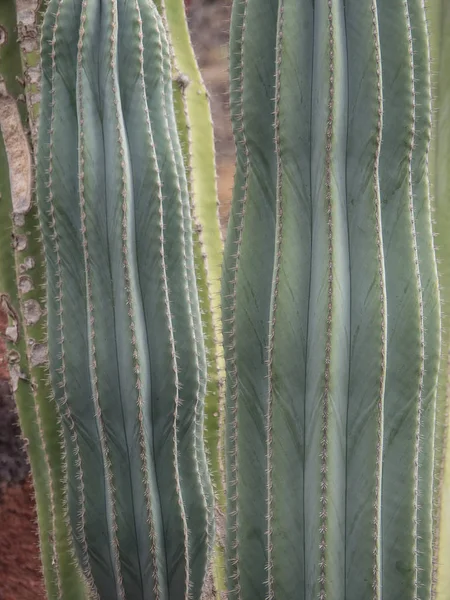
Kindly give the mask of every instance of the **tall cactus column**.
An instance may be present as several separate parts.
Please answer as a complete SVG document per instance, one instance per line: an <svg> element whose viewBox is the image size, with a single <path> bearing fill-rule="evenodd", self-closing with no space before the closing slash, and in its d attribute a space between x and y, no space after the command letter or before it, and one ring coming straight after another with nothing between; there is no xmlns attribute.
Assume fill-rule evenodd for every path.
<svg viewBox="0 0 450 600"><path fill-rule="evenodd" d="M430 176L433 199L435 226L437 236L436 241L442 304L442 363L439 375L436 430L434 486L435 498L435 525L437 534L434 538L434 591L437 599L446 599L450 586L450 572L448 568L450 557L450 463L448 459L449 439L449 401L450 301L450 262L446 259L450 251L450 238L448 234L450 222L450 204L449 200L450 186L449 170L450 136L450 80L449 71L444 66L450 57L450 37L445 34L450 25L450 5L444 0L433 0L427 4L428 11L431 51L433 103L433 132L430 157Z"/></svg>
<svg viewBox="0 0 450 600"><path fill-rule="evenodd" d="M440 344L439 300L430 215L427 163L431 122L429 53L423 2L416 0L395 3L379 2L380 37L385 108L382 151L380 161L380 183L386 271L388 319L387 375L386 379L383 487L382 493L383 545L383 589L394 595L405 594L427 598L431 595L432 517L430 491L432 484L433 452L429 445L434 435L434 419ZM402 53L390 51L393 37L397 38L403 47Z"/></svg>
<svg viewBox="0 0 450 600"><path fill-rule="evenodd" d="M40 99L38 85L39 57L36 21L39 15L32 10L31 4L6 0L0 4L0 210L1 235L0 252L0 300L10 319L6 333L11 386L17 406L22 433L26 441L35 495L43 578L48 599L78 600L85 597L85 584L74 561L70 530L66 517L64 477L64 462L61 455L62 427L48 380L44 290L45 272L33 181L34 171L33 149L35 141L36 121L35 117Z"/></svg>
<svg viewBox="0 0 450 600"><path fill-rule="evenodd" d="M268 599L287 600L431 599L432 549L432 494L437 378L440 348L440 309L432 231L427 167L431 120L429 47L423 1L419 0L339 0L317 1L277 0L267 8L254 0L234 1L231 44L232 111L238 155L237 175L223 274L224 337L227 361L228 584L232 600ZM270 67L255 56L269 55L269 47L277 50ZM261 137L270 124L275 135Z"/></svg>
<svg viewBox="0 0 450 600"><path fill-rule="evenodd" d="M168 45L164 26L153 3L141 0L125 3L114 0L50 0L44 19L42 46L43 81L37 176L39 211L44 240L48 282L47 293L50 366L53 388L64 428L68 507L78 560L90 584L92 596L100 599L200 599L213 530L211 486L197 436L203 409L201 370L206 361L201 340L199 308L192 254L187 186L174 122Z"/></svg>

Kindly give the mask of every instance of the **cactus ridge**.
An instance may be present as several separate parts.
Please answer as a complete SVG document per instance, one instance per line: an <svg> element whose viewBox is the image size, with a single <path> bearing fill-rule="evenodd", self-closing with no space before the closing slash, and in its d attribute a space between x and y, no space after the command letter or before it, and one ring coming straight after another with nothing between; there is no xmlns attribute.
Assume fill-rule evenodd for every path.
<svg viewBox="0 0 450 600"><path fill-rule="evenodd" d="M52 0L44 17L42 53L43 97L38 158L38 198L48 272L48 313L50 374L64 429L68 507L77 556L93 597L169 599L201 597L213 534L212 495L201 434L206 380L206 361L194 264L189 193L173 107L169 46L163 22L154 4L144 0L124 3L113 0Z"/></svg>
<svg viewBox="0 0 450 600"><path fill-rule="evenodd" d="M195 349L193 356L198 377L195 394L195 418L193 455L194 453L194 465L199 483L200 496L206 511L206 534L208 553L212 550L214 535L214 499L211 481L209 475L203 430L204 426L204 400L206 395L207 377L206 350L204 342L199 298L197 292L193 242L192 219L188 185L180 142L177 133L176 122L173 103L171 102L172 90L168 79L165 91L167 116L171 138L171 143L175 159L177 176L180 186L178 192L182 199L182 228L184 240L184 256L189 298L189 323L194 333ZM165 69L170 70L170 58L168 50L169 44L167 39L167 45L163 45ZM193 504L188 521L194 524L194 516L197 508ZM200 525L199 529L200 533L200 544L203 545L204 534L201 530L204 526ZM202 551L200 559L203 562L206 558ZM164 28L160 34L166 35Z"/></svg>
<svg viewBox="0 0 450 600"><path fill-rule="evenodd" d="M200 469L198 447L198 421L202 411L200 407L205 390L201 380L205 378L206 364L205 351L200 342L201 332L201 321L193 261L192 234L190 223L190 210L187 183L181 156L181 150L176 132L172 103L172 89L166 84L162 91L164 99L163 108L163 118L168 144L171 150L171 160L167 162L167 157L161 157L161 167L163 186L163 195L167 198L176 197L180 199L178 204L181 208L176 215L182 242L183 268L180 279L174 272L172 287L173 294L177 295L177 286L181 284L188 297L187 311L183 310L174 329L175 335L175 352L186 360L180 362L180 373L185 373L184 377L180 377L180 417L177 425L180 435L180 444L188 443L180 453L180 459L185 464L181 471L190 472L197 481L197 488L193 494L185 497L184 502L186 509L186 523L190 523L191 533L190 550L192 569L199 568L193 563L206 563L206 557L204 541L211 542L208 538L211 526L209 509L205 494L203 477L204 469ZM165 38L165 44L161 46L161 68L170 69L168 42ZM192 332L191 343L192 353L179 353L177 349L185 343L186 331ZM191 395L194 408L194 420L190 410L186 413L184 406L191 406ZM189 434L183 443L183 427L189 428ZM160 37L166 38L165 30L161 22ZM198 504L203 505L205 512L198 513L197 508ZM192 589L196 597L201 593L201 589ZM171 190L168 183L175 181L175 185Z"/></svg>
<svg viewBox="0 0 450 600"><path fill-rule="evenodd" d="M355 178L353 168L360 169L360 156L372 176L372 186L367 187L364 194L368 201L361 204L361 217L369 223L371 267L376 275L376 286L371 294L372 272L367 273L365 260L362 256L362 245L367 245L367 238L363 238L350 225L349 238L356 246L350 261L358 276L352 281L351 301L360 317L352 321L352 334L355 338L353 354L355 358L363 350L358 347L356 334L359 330L370 334L372 320L378 321L379 333L369 337L377 367L370 372L356 361L351 365L349 386L348 435L356 435L360 424L359 420L361 396L359 387L362 376L370 381L371 388L372 416L374 427L370 429L370 448L373 454L372 472L368 470L368 489L373 498L366 510L359 503L354 504L352 491L347 489L347 512L349 550L346 571L347 592L352 597L360 590L376 598L381 597L381 495L383 440L384 402L386 366L386 335L387 325L386 292L379 181L379 166L383 120L382 73L377 8L376 2L371 2L370 13L362 15L364 8L353 1L349 6L348 15L349 31L357 22L368 40L356 72L360 75L363 71L365 59L369 62L371 81L376 89L375 99L368 104L366 129L361 130L361 125L356 118L349 128L348 148L353 145L354 149L347 167L348 178L355 181L355 189L350 188L348 205L349 221L358 225L358 213L351 199L361 193L357 186L362 184L361 178ZM361 467L358 456L360 443L362 452L367 441L355 437L355 446L347 449L347 463L348 477L357 477ZM367 96L358 93L359 79L355 77L354 84L349 86L349 104L355 103L355 115L367 101ZM353 549L363 555L366 567L362 571L359 564L353 565ZM365 310L360 304L362 290L370 295L371 305ZM359 43L358 37L349 36L347 50L350 55L356 50L354 45ZM363 148L366 144L362 131L370 136L371 143L368 148ZM364 516L357 528L352 523L358 514ZM370 347L366 346L366 354Z"/></svg>
<svg viewBox="0 0 450 600"><path fill-rule="evenodd" d="M175 80L174 93L176 120L187 177L193 226L193 236L196 274L202 318L202 328L208 363L206 386L204 425L198 419L198 450L200 455L207 453L200 463L203 467L202 477L210 512L209 520L212 525L212 491L208 482L209 477L207 467L209 462L212 483L218 505L224 510L225 504L223 473L223 439L221 425L223 421L223 386L224 372L220 316L220 270L222 258L222 241L219 227L213 129L208 95L195 59L195 55L190 41L184 3L180 0L166 2L159 0L156 4L169 33L169 43ZM219 539L215 546L216 551L215 570L217 575L216 582L219 588L223 587L220 562L222 553L221 543ZM204 451L201 441L202 435L205 440Z"/></svg>
<svg viewBox="0 0 450 600"><path fill-rule="evenodd" d="M194 461L200 486L200 494L206 510L206 533L209 551L212 549L214 538L214 498L211 480L209 474L205 443L203 431L204 427L204 401L207 391L207 384L208 374L205 343L203 335L202 320L196 282L197 278L194 256L192 221L195 223L194 208L194 202L191 206L187 175L185 170L181 145L177 132L176 120L174 106L171 101L172 95L172 88L168 79L165 92L168 127L171 138L171 143L175 161L176 175L179 186L177 193L181 195L182 203L182 218L181 225L184 239L183 254L187 276L187 282L189 297L189 324L194 333L195 345L194 358L195 368L199 375L198 379L195 404L194 453ZM170 71L169 39L161 46L165 70ZM192 512L188 521L194 523L194 516ZM161 29L161 35L166 36L165 29Z"/></svg>
<svg viewBox="0 0 450 600"><path fill-rule="evenodd" d="M418 256L418 262L422 285L424 362L426 366L423 376L422 401L419 414L418 437L418 449L417 548L418 596L431 594L432 583L433 531L432 521L434 462L434 450L438 372L440 364L441 334L440 293L438 285L437 268L432 225L430 194L429 155L431 139L432 114L431 97L431 76L429 38L424 0L410 0L408 4L412 35L415 99L415 116L416 128L412 158L412 186Z"/></svg>

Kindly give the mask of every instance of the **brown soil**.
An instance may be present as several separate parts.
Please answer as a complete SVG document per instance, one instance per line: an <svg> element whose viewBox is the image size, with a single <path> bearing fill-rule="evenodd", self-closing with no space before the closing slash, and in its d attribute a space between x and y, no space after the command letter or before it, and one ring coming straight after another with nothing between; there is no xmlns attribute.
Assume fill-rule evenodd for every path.
<svg viewBox="0 0 450 600"><path fill-rule="evenodd" d="M0 505L0 600L45 600L45 593L42 581L36 524L36 519L32 486L28 478L25 483L13 485L5 490Z"/></svg>
<svg viewBox="0 0 450 600"><path fill-rule="evenodd" d="M28 465L21 441L15 406L9 390L5 348L2 335L6 326L5 316L0 309L0 600L46 600L42 581L32 484L28 477ZM229 117L228 78L228 54L227 45L231 0L189 0L189 21L195 49L210 98L215 130L219 201L219 211L222 228L225 232L231 198L234 173L234 146ZM211 591L211 598L215 596Z"/></svg>

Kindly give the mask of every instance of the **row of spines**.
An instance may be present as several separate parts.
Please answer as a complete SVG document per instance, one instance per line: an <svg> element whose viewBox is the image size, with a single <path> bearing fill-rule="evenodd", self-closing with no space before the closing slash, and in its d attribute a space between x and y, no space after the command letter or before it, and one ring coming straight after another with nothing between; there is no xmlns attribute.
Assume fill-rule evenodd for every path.
<svg viewBox="0 0 450 600"><path fill-rule="evenodd" d="M230 47L232 112L237 150L237 175L225 256L223 284L224 337L227 362L228 560L229 587L233 598L290 596L300 589L323 598L365 593L380 597L382 587L396 593L406 585L411 598L424 591L429 597L432 545L430 497L433 460L425 445L432 445L436 379L439 360L439 297L432 235L426 165L430 130L429 65L424 7L421 2L326 3L277 1L256 5L251 0L234 2ZM268 67L261 58L262 47L277 47L277 56ZM400 505L407 506L394 528L391 517ZM392 555L405 562L405 571L398 573ZM275 135L264 141L261 135L274 125ZM401 40L401 52L393 49L390 39ZM267 203L277 220L263 216ZM264 238L258 245L256 235L266 227ZM270 306L270 320L258 318ZM262 282L269 272L272 289ZM259 534L249 536L250 521ZM406 298L399 286L412 288ZM257 285L251 277L251 269L259 276ZM260 354L256 367L252 353Z"/></svg>

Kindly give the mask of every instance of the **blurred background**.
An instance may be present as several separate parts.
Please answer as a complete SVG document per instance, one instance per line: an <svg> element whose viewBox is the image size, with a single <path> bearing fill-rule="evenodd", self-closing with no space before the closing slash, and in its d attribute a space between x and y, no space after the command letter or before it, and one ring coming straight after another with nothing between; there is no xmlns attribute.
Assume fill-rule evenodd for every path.
<svg viewBox="0 0 450 600"><path fill-rule="evenodd" d="M0 600L45 600L45 594L41 581L40 564L35 511L32 488L29 478L29 470L12 397L9 388L4 342L1 335L6 329L6 317L0 309ZM204 81L209 93L215 133L216 156L218 179L219 209L222 231L224 235L231 200L234 172L234 145L229 114L228 77L228 34L232 0L185 0L192 40Z"/></svg>
<svg viewBox="0 0 450 600"><path fill-rule="evenodd" d="M231 197L234 173L234 145L229 112L228 77L228 48L229 26L232 0L185 0L193 44L205 84L209 92L214 126L216 146L216 156L220 215L222 231L225 231Z"/></svg>

